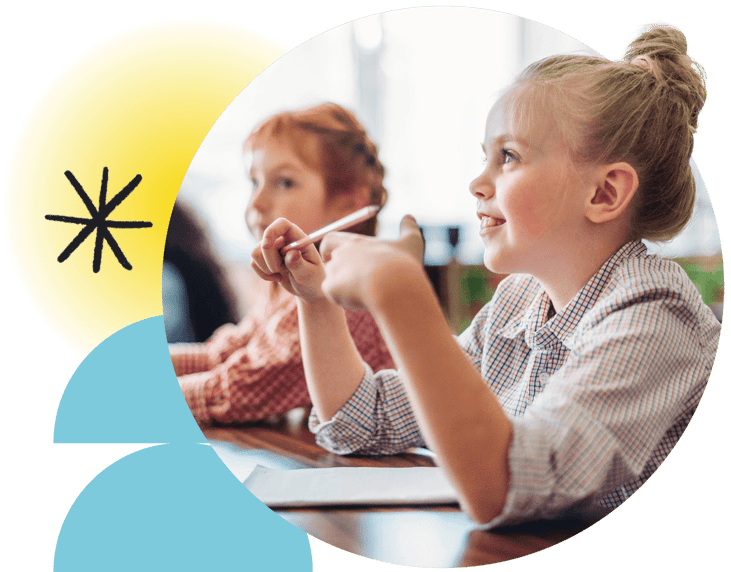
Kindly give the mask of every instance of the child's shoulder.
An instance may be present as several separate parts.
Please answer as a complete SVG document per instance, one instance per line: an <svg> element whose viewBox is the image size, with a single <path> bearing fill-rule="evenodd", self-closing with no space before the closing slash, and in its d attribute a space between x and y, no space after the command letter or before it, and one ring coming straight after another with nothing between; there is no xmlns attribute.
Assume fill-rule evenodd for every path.
<svg viewBox="0 0 731 572"><path fill-rule="evenodd" d="M647 253L644 249L639 249L618 260L594 306L586 315L589 322L599 320L617 312L628 311L635 317L628 316L627 320L638 320L640 314L651 313L656 315L669 312L682 317L684 322L700 325L717 322L711 311L703 301L697 288L680 265L673 261L657 255Z"/></svg>
<svg viewBox="0 0 731 572"><path fill-rule="evenodd" d="M699 298L699 292L686 273L678 263L660 256L643 252L639 252L619 260L607 286L607 292L616 295L622 295L634 298L657 297L669 298L694 302Z"/></svg>

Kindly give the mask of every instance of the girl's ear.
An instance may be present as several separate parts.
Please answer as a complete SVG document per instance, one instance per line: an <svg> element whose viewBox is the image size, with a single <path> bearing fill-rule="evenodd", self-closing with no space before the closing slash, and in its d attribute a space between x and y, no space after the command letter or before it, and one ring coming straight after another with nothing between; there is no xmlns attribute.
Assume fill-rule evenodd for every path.
<svg viewBox="0 0 731 572"><path fill-rule="evenodd" d="M370 190L365 186L354 189L350 192L335 196L331 199L331 203L337 212L341 213L341 216L344 216L362 208L370 204Z"/></svg>
<svg viewBox="0 0 731 572"><path fill-rule="evenodd" d="M598 224L613 220L624 214L629 212L629 207L637 190L639 182L636 171L629 163L619 162L603 166L599 172L596 184L589 196L586 205L586 215L589 220Z"/></svg>

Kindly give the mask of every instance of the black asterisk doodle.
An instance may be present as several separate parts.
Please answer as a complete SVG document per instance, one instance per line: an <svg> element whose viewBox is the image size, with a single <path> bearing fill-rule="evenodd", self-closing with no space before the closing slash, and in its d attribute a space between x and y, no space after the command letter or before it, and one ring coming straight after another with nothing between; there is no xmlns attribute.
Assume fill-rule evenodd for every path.
<svg viewBox="0 0 731 572"><path fill-rule="evenodd" d="M106 220L112 211L138 186L142 178L139 174L134 178L117 194L107 204L106 200L108 179L108 168L104 166L99 199L98 210L71 171L65 171L65 175L81 198L92 218L84 218L59 215L45 215L48 220L85 225L84 227L58 257L58 263L63 263L90 234L96 230L96 237L93 262L93 272L97 273L100 269L103 243L105 239L121 265L127 270L131 270L132 266L124 255L121 249L108 228L147 228L152 227L152 223L143 221L122 221Z"/></svg>

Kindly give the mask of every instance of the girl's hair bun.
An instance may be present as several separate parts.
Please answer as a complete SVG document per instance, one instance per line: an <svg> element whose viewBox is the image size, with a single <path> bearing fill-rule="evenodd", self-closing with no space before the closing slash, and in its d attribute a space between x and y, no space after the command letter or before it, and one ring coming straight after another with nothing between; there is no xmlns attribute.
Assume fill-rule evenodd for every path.
<svg viewBox="0 0 731 572"><path fill-rule="evenodd" d="M669 26L657 25L650 27L631 43L623 59L631 64L642 66L662 84L673 90L685 102L690 112L689 123L694 131L697 127L697 118L705 102L706 96L705 73L702 67L691 59L687 53L687 40L682 32Z"/></svg>
<svg viewBox="0 0 731 572"><path fill-rule="evenodd" d="M674 28L666 26L655 25L650 27L631 43L624 58L631 61L634 57L641 55L645 55L652 59L659 58L667 58L679 63L683 58L687 58L687 42L683 33Z"/></svg>

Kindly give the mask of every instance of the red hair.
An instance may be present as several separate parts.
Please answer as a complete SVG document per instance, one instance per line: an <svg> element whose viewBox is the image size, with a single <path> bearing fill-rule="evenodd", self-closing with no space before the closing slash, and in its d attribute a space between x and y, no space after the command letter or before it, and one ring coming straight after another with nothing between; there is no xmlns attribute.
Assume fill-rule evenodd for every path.
<svg viewBox="0 0 731 572"><path fill-rule="evenodd" d="M313 107L279 113L268 118L256 127L244 143L244 150L251 151L265 144L267 139L286 140L304 163L322 174L328 198L356 192L365 187L368 191L368 204L383 207L387 199L387 192L383 184L385 170L378 157L378 149L353 113L334 103L327 102ZM376 218L364 223L353 231L374 236L376 229Z"/></svg>

